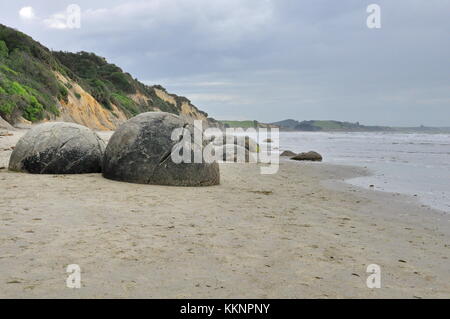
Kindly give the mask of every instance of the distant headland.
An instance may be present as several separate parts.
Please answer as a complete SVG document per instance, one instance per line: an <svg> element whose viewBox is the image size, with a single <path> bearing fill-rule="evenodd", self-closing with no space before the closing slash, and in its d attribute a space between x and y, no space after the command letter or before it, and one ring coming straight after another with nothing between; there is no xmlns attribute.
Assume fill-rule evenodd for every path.
<svg viewBox="0 0 450 319"><path fill-rule="evenodd" d="M236 121L226 120L219 121L226 127L235 127L248 128L252 127L257 128L278 128L282 131L325 132L401 132L405 133L409 132L428 133L450 133L450 127L430 127L426 126L410 127L375 126L363 125L358 122L352 123L352 122L329 120L310 120L300 121L292 119L285 120L269 123L264 123L254 120Z"/></svg>

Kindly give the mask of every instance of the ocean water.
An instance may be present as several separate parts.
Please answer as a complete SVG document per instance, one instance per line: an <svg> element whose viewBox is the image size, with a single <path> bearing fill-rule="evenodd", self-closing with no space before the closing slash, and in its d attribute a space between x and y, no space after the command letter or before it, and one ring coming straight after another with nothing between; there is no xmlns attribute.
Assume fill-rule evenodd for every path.
<svg viewBox="0 0 450 319"><path fill-rule="evenodd" d="M339 164L367 167L372 172L373 176L353 178L346 181L352 184L367 188L372 184L376 190L391 192L395 192L417 196L425 205L450 213L450 134L419 134L354 132L348 133L297 132L280 132L280 150L291 150L295 152L300 152L312 150L319 152L324 158L324 162Z"/></svg>

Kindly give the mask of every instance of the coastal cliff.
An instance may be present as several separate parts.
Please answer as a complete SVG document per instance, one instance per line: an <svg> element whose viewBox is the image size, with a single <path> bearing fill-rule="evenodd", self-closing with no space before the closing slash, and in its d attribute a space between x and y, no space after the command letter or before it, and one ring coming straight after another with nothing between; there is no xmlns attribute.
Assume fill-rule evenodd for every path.
<svg viewBox="0 0 450 319"><path fill-rule="evenodd" d="M143 112L162 111L179 115L188 120L202 120L208 122L209 127L221 125L191 103L189 99L170 93L160 85L150 86L140 82L117 66L92 53L84 52L73 53L51 51L30 37L14 29L0 24L0 117L13 125L27 124L46 121L64 121L77 123L99 130L113 130L129 118Z"/></svg>

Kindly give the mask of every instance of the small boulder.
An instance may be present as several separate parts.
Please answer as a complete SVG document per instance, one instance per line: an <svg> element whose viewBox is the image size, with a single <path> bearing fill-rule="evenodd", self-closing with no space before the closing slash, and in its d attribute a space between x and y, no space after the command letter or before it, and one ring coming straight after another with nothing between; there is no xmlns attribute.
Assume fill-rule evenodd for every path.
<svg viewBox="0 0 450 319"><path fill-rule="evenodd" d="M280 156L287 157L292 157L297 155L297 154L289 150L287 150L283 151L280 155Z"/></svg>
<svg viewBox="0 0 450 319"><path fill-rule="evenodd" d="M267 143L271 143L274 141L270 138L267 138L266 140L265 138L263 142Z"/></svg>
<svg viewBox="0 0 450 319"><path fill-rule="evenodd" d="M170 113L162 112L148 112L137 115L120 126L112 136L106 148L103 164L103 176L109 179L133 183L180 186L203 186L216 185L220 183L219 166L217 162L209 163L204 162L198 163L175 163L171 155L179 141L172 141L172 133L177 129L185 128L193 138L194 127L178 116ZM194 146L190 151L190 157L193 162L194 154ZM205 140L201 145L197 145L202 151L206 144Z"/></svg>
<svg viewBox="0 0 450 319"><path fill-rule="evenodd" d="M19 140L11 155L9 165L9 169L15 171L26 172L34 174L70 174L97 173L101 172L101 165L105 144L95 132L88 128L74 123L51 122L38 125L33 128Z"/></svg>
<svg viewBox="0 0 450 319"><path fill-rule="evenodd" d="M307 161L322 161L322 157L319 153L312 151L304 153L300 153L293 157L291 157L292 160Z"/></svg>

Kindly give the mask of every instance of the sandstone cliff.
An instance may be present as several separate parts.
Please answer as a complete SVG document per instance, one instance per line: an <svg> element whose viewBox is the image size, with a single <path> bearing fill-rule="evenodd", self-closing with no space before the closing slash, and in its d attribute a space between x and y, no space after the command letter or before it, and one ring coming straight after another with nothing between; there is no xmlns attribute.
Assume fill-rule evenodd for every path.
<svg viewBox="0 0 450 319"><path fill-rule="evenodd" d="M221 126L215 119L208 118L208 114L195 107L187 98L171 94L159 85L149 86L138 81L119 67L92 53L82 52L76 53L51 51L28 36L16 30L0 25L0 116L12 124L58 120L78 123L99 130L113 130L129 118L143 112L156 111L170 112L181 116L188 120L204 120L211 126Z"/></svg>

